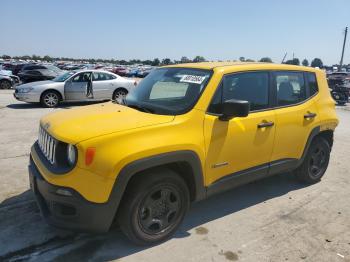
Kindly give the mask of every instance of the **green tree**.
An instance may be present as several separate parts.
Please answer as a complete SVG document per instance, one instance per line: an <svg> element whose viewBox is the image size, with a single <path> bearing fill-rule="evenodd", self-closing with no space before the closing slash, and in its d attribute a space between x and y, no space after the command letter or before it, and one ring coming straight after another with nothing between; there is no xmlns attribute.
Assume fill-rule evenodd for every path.
<svg viewBox="0 0 350 262"><path fill-rule="evenodd" d="M11 56L7 55L2 55L2 58L5 59L11 59Z"/></svg>
<svg viewBox="0 0 350 262"><path fill-rule="evenodd" d="M284 63L287 64L296 65L300 65L300 60L297 58L295 58L291 60L288 60Z"/></svg>
<svg viewBox="0 0 350 262"><path fill-rule="evenodd" d="M42 60L40 56L36 55L33 54L31 58L33 60Z"/></svg>
<svg viewBox="0 0 350 262"><path fill-rule="evenodd" d="M152 61L150 60L145 60L141 62L145 65L151 65L152 63Z"/></svg>
<svg viewBox="0 0 350 262"><path fill-rule="evenodd" d="M255 60L251 59L246 59L245 62L255 62Z"/></svg>
<svg viewBox="0 0 350 262"><path fill-rule="evenodd" d="M311 67L317 67L321 68L323 67L323 63L321 59L319 58L314 58L311 63Z"/></svg>
<svg viewBox="0 0 350 262"><path fill-rule="evenodd" d="M245 62L245 57L241 57L238 59L242 62Z"/></svg>
<svg viewBox="0 0 350 262"><path fill-rule="evenodd" d="M309 62L306 58L302 61L302 65L305 66L309 66Z"/></svg>
<svg viewBox="0 0 350 262"><path fill-rule="evenodd" d="M162 64L164 65L168 65L171 64L171 59L170 58L166 58L162 60Z"/></svg>
<svg viewBox="0 0 350 262"><path fill-rule="evenodd" d="M204 57L202 56L196 56L193 60L193 62L197 63L198 62L205 62L206 61Z"/></svg>
<svg viewBox="0 0 350 262"><path fill-rule="evenodd" d="M43 57L44 62L45 61L46 61L50 62L54 60L50 57L51 56L46 55Z"/></svg>
<svg viewBox="0 0 350 262"><path fill-rule="evenodd" d="M259 62L272 63L273 63L272 59L269 57L264 57L260 59Z"/></svg>
<svg viewBox="0 0 350 262"><path fill-rule="evenodd" d="M192 61L188 58L189 57L184 56L182 57L181 58L180 62L183 63L188 63Z"/></svg>
<svg viewBox="0 0 350 262"><path fill-rule="evenodd" d="M157 58L155 58L152 62L152 66L159 66L160 62L161 61Z"/></svg>

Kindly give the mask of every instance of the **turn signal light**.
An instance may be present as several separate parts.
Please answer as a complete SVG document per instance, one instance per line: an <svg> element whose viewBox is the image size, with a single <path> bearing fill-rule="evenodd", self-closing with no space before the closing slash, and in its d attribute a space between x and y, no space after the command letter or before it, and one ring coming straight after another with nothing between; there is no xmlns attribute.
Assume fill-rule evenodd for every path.
<svg viewBox="0 0 350 262"><path fill-rule="evenodd" d="M92 148L87 148L85 156L85 165L87 165L87 166L91 164L93 161L96 149L91 147Z"/></svg>

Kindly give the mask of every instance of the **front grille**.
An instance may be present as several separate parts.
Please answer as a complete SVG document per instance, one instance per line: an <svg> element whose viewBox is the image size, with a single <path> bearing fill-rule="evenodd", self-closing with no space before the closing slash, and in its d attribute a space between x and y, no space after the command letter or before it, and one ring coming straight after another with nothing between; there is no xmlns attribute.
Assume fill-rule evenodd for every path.
<svg viewBox="0 0 350 262"><path fill-rule="evenodd" d="M38 146L39 144L40 149L46 158L51 164L55 164L55 154L58 141L50 135L48 133L45 129L40 126L39 129Z"/></svg>

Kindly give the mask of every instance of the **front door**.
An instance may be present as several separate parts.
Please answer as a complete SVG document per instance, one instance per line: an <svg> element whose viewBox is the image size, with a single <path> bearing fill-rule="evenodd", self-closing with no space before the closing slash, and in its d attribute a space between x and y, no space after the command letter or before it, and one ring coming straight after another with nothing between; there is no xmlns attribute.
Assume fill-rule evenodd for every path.
<svg viewBox="0 0 350 262"><path fill-rule="evenodd" d="M270 161L274 142L275 128L275 114L273 110L268 110L270 106L269 91L269 72L258 72L238 73L224 76L221 84L213 98L205 118L204 127L204 131L207 157L206 168L206 185L209 185L221 178L226 176L232 174L252 168L264 167L262 172L268 173L267 165ZM222 121L217 118L220 113L220 107L222 102L231 99L245 100L250 102L250 114L246 117L238 117L234 118L229 121Z"/></svg>
<svg viewBox="0 0 350 262"><path fill-rule="evenodd" d="M91 77L91 72L83 72L77 74L70 79L70 80L66 82L64 89L65 95L66 100L84 100L88 99L90 94L89 95L88 89L89 85L93 85L92 84Z"/></svg>

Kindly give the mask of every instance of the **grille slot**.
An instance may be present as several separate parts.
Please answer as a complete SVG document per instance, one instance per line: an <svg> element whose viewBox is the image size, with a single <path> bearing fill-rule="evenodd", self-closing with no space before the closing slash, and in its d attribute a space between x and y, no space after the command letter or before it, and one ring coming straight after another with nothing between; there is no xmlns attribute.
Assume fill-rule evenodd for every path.
<svg viewBox="0 0 350 262"><path fill-rule="evenodd" d="M48 133L45 129L40 126L39 129L39 134L38 141L39 147L42 152L46 158L51 164L55 164L55 155L57 143L57 140L55 139L50 135Z"/></svg>

